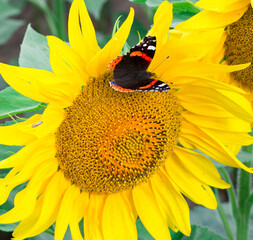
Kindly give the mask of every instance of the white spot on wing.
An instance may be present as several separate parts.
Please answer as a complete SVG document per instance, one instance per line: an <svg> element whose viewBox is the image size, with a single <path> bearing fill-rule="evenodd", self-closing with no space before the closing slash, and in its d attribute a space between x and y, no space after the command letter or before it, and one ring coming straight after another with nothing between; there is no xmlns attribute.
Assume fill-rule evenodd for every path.
<svg viewBox="0 0 253 240"><path fill-rule="evenodd" d="M156 48L157 47L150 45L152 46L148 46L147 50L155 50Z"/></svg>

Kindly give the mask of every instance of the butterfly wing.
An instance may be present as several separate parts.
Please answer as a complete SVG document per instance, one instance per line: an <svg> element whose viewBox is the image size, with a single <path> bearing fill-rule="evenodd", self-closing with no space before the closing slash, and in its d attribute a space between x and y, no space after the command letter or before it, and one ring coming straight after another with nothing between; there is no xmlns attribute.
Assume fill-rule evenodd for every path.
<svg viewBox="0 0 253 240"><path fill-rule="evenodd" d="M158 91L160 92L169 90L170 88L167 84L153 78L154 74L150 72L146 71L152 60L154 56L156 48L156 37L146 36L140 43L130 49L130 52L125 55L120 56L114 59L110 65L109 65L108 69L113 70L113 80L110 84L115 90L125 92L130 92L135 90L146 91Z"/></svg>
<svg viewBox="0 0 253 240"><path fill-rule="evenodd" d="M114 84L121 86L119 87L134 89L138 88L140 77L149 78L153 74L149 74L146 70L150 64L151 61L155 53L156 45L156 37L147 36L137 45L131 48L129 53L125 55L120 56L114 59L107 69L113 70L113 74ZM141 76L139 76L138 76L141 71Z"/></svg>

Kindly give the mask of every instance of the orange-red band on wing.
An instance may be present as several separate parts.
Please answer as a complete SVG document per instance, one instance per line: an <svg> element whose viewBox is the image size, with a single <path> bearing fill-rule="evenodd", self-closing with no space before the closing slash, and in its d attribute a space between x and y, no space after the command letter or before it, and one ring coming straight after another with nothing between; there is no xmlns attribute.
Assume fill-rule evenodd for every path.
<svg viewBox="0 0 253 240"><path fill-rule="evenodd" d="M125 92L133 92L134 90L133 89L129 89L123 88L117 85L112 85L110 86L116 90L116 91Z"/></svg>
<svg viewBox="0 0 253 240"><path fill-rule="evenodd" d="M153 81L149 84L145 86L138 88L141 89L147 89L154 85L158 80L155 80Z"/></svg>
<svg viewBox="0 0 253 240"><path fill-rule="evenodd" d="M109 70L114 70L117 64L121 61L123 56L119 56L117 57L111 62L107 68Z"/></svg>
<svg viewBox="0 0 253 240"><path fill-rule="evenodd" d="M139 56L146 60L146 61L150 61L153 59L140 51L135 51L131 53L130 56Z"/></svg>

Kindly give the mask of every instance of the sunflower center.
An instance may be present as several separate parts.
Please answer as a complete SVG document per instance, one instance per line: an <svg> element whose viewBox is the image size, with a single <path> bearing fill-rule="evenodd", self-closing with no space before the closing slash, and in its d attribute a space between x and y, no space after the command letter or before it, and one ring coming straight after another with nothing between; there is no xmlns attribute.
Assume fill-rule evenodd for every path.
<svg viewBox="0 0 253 240"><path fill-rule="evenodd" d="M244 63L253 62L253 10L250 5L248 9L244 14L238 21L232 24L228 28L228 35L226 39L225 46L226 50L225 51L225 57L229 65L241 64ZM243 85L253 89L253 65L251 64L248 68L232 73L235 80Z"/></svg>
<svg viewBox="0 0 253 240"><path fill-rule="evenodd" d="M176 144L180 132L181 118L181 107L178 103L173 91L159 92L142 92L138 91L129 93L117 92L108 85L111 80L111 73L108 73L96 79L91 80L83 89L81 93L70 107L66 109L66 113L65 118L56 133L56 144L57 152L56 156L59 162L60 169L64 172L65 177L84 191L91 193L114 193L133 188L136 185L147 180L163 163L168 155Z"/></svg>

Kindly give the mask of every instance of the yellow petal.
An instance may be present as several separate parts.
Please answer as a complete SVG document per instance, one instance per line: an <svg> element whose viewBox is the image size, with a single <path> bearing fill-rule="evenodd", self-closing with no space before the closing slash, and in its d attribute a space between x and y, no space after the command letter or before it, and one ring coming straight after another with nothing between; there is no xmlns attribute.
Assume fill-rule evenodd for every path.
<svg viewBox="0 0 253 240"><path fill-rule="evenodd" d="M79 197L80 193L80 189L78 188L74 185L73 185L68 188L63 197L61 204L61 206L59 206L59 211L56 219L55 230L55 240L61 240L63 239L68 226L69 220L71 219L73 204L75 200Z"/></svg>
<svg viewBox="0 0 253 240"><path fill-rule="evenodd" d="M154 21L154 24L150 30L147 35L154 36L156 36L157 40L157 43L159 47L163 45L168 39L168 37L169 31L173 16L172 9L173 11L173 4L171 4L167 1L163 1L159 7L158 8L154 16L153 23Z"/></svg>
<svg viewBox="0 0 253 240"><path fill-rule="evenodd" d="M179 140L185 147L189 148L198 149L215 160L223 164L230 166L244 169L244 170L252 173L253 169L247 167L242 163L235 157L233 155L218 139L213 136L210 132L207 134L204 129L201 129L186 121L186 120L182 122L182 124L181 129L182 133Z"/></svg>
<svg viewBox="0 0 253 240"><path fill-rule="evenodd" d="M157 66L161 59L160 57L161 53L165 52L163 48L162 47L166 42L168 40L169 30L172 20L173 15L172 12L173 4L171 4L167 1L163 1L157 10L154 16L153 22L155 22L153 26L147 34L147 35L151 36L155 36L157 41L156 44L156 53L148 69L152 69L156 66Z"/></svg>
<svg viewBox="0 0 253 240"><path fill-rule="evenodd" d="M245 94L245 90L244 92L241 88L230 85L226 83L221 82L214 79L203 77L199 78L195 77L187 77L183 78L181 77L177 77L179 78L175 79L172 87L177 88L182 88L184 87L189 88L189 84L192 88L196 87L200 87L220 89L236 92L241 94Z"/></svg>
<svg viewBox="0 0 253 240"><path fill-rule="evenodd" d="M216 55L218 51L221 51L223 44L225 40L225 36L224 29L216 29L208 31L200 32L185 33L174 30L170 30L170 37L168 41L159 49L157 49L154 58L151 63L149 68L152 72L154 68L156 73L159 77L160 73L165 72L170 65L173 66L181 62L203 61L203 59L206 59L212 62ZM179 33L182 35L178 38ZM213 63L219 63L218 61ZM208 47L206 46L208 42Z"/></svg>
<svg viewBox="0 0 253 240"><path fill-rule="evenodd" d="M96 54L89 62L87 65L87 71L89 71L90 75L96 77L102 74L106 71L109 64L113 59L119 55L127 39L133 22L134 16L134 10L131 8L128 16L124 23L123 23L119 29L114 35L110 41L105 45L103 49Z"/></svg>
<svg viewBox="0 0 253 240"><path fill-rule="evenodd" d="M85 237L86 239L97 240L104 240L104 239L102 231L102 216L103 214L106 197L105 195L91 194L90 195L88 210L86 214L85 213L84 224L84 229Z"/></svg>
<svg viewBox="0 0 253 240"><path fill-rule="evenodd" d="M74 0L71 6L69 14L68 29L69 41L71 46L75 51L81 55L85 63L91 59L100 49L97 43L95 31L84 2L83 0Z"/></svg>
<svg viewBox="0 0 253 240"><path fill-rule="evenodd" d="M45 70L28 68L24 68L13 66L7 65L0 62L0 72L5 81L17 91L23 95L27 97L31 98L37 101L49 103L55 103L63 107L66 107L72 104L73 101L76 96L81 90L82 85L79 79L71 74L70 76L64 75L57 75L51 72Z"/></svg>
<svg viewBox="0 0 253 240"><path fill-rule="evenodd" d="M165 165L169 179L175 183L183 194L193 201L198 204L200 204L208 208L214 209L217 207L217 203L214 195L212 191L209 186L200 181L191 173L187 171L183 168L177 163L178 158L175 154L171 154L171 156L166 160Z"/></svg>
<svg viewBox="0 0 253 240"><path fill-rule="evenodd" d="M42 148L40 149L36 148L32 148L23 152L22 148L20 155L19 152L12 157L9 158L6 165L12 166L15 165L15 167L9 172L5 178L1 179L0 192L0 203L4 203L7 199L10 192L13 188L27 181L34 176L34 171L43 163L49 161L52 166L52 170L56 163L54 158L55 154L48 148L43 149L43 144L37 144ZM19 161L18 163L15 163L15 159ZM16 164L9 164L13 162Z"/></svg>
<svg viewBox="0 0 253 240"><path fill-rule="evenodd" d="M221 118L213 117L208 117L191 113L188 111L186 111L181 115L190 122L193 123L199 127L208 128L216 130L231 132L250 132L251 130L250 124L238 118L234 117Z"/></svg>
<svg viewBox="0 0 253 240"><path fill-rule="evenodd" d="M198 32L194 32L184 33L181 39L185 45L185 43L189 43L193 46L184 50L186 51L184 52L191 52L191 48L196 49L194 48L199 47L199 50L195 51L196 52L190 56L195 58L193 59L200 60L206 60L206 62L218 63L222 60L223 56L220 56L221 52L223 52L224 51L223 46L227 35L226 30L225 32L223 28L219 28L215 29L211 29L207 31ZM170 34L170 38L171 36L173 34Z"/></svg>
<svg viewBox="0 0 253 240"><path fill-rule="evenodd" d="M147 230L155 239L160 240L170 240L171 238L164 216L161 212L157 203L153 192L149 183L143 183L140 185L136 186L133 190L133 197L134 203L136 207L137 213L141 221Z"/></svg>
<svg viewBox="0 0 253 240"><path fill-rule="evenodd" d="M183 31L191 31L196 29L201 30L205 30L222 27L223 28L227 26L241 18L248 8L249 7L244 7L240 9L226 13L222 13L211 11L205 10L200 12L189 19L179 24L175 27L175 29Z"/></svg>
<svg viewBox="0 0 253 240"><path fill-rule="evenodd" d="M75 221L71 221L69 224L70 229L71 233L72 240L83 240L82 234L81 234L79 226L79 222Z"/></svg>
<svg viewBox="0 0 253 240"><path fill-rule="evenodd" d="M178 98L183 102L190 103L194 103L196 104L205 102L217 105L223 108L231 113L235 116L238 117L247 122L252 122L252 112L251 107L249 102L245 97L240 94L233 92L227 92L229 91L211 89L207 88L195 87L196 88L191 88L189 89L185 88L181 88L177 93ZM203 92L205 92L205 94L199 94Z"/></svg>
<svg viewBox="0 0 253 240"><path fill-rule="evenodd" d="M234 112L230 111L236 116L240 116L240 118L246 121L248 121L252 122L252 107L250 102L246 97L241 95L234 92L226 91L227 90L218 89L218 92L225 96L229 99L233 100L233 102L237 103L239 106L239 104L243 107L244 111L240 110L238 112L237 108L233 109L235 110ZM248 113L243 113L246 112ZM247 115L249 116L246 116Z"/></svg>
<svg viewBox="0 0 253 240"><path fill-rule="evenodd" d="M50 62L53 72L59 74L63 74L73 72L77 72L82 75L82 73L86 75L85 70L85 63L78 53L67 44L61 40L53 36L47 36L47 39L50 50ZM86 78L83 78L84 82L85 82Z"/></svg>
<svg viewBox="0 0 253 240"><path fill-rule="evenodd" d="M49 134L54 133L58 130L57 129L62 122L64 118L65 114L65 111L60 107L59 107L56 105L49 104L44 111L42 116L40 124L35 127L33 127L34 133L38 138L42 138L48 135Z"/></svg>
<svg viewBox="0 0 253 240"><path fill-rule="evenodd" d="M169 223L170 228L173 227L172 229L174 232L174 228L177 232L177 229L185 235L189 236L191 229L190 223L189 208L183 196L177 190L173 188L173 186L169 180L162 172L160 172L151 177L151 183L154 194L158 204L162 212L166 214L166 218Z"/></svg>
<svg viewBox="0 0 253 240"><path fill-rule="evenodd" d="M192 103L182 101L181 104L183 107L184 108L193 113L204 116L213 117L215 117L217 121L218 119L216 118L224 118L233 117L233 115L227 111L225 111L222 107L215 104L205 103L199 103L198 105L194 103L190 102ZM207 110L208 108L208 112Z"/></svg>
<svg viewBox="0 0 253 240"><path fill-rule="evenodd" d="M40 215L42 207L43 198L39 197L41 198L38 198L35 209L32 215L31 215L27 218L21 221L19 225L17 226L12 235L13 235L14 238L15 236L15 240L23 240L25 239L21 236L23 235L28 231L29 231L32 225L36 222Z"/></svg>
<svg viewBox="0 0 253 240"><path fill-rule="evenodd" d="M242 132L242 133L239 132L235 134L236 133L223 131L219 131L211 129L205 129L206 132L209 133L214 136L221 141L224 145L237 144L241 146L244 145L249 145L253 144L253 137L251 136L247 133ZM238 154L238 151L234 151L237 152ZM238 148L237 146L236 148ZM236 155L235 153L234 155Z"/></svg>
<svg viewBox="0 0 253 240"><path fill-rule="evenodd" d="M57 214L62 201L62 196L66 190L71 185L67 181L60 170L54 176L48 185L45 191L40 198L44 198L43 199L40 213L35 220L32 216L24 220L16 229L13 234L13 236L25 239L25 238L35 236L46 230L47 228L51 226L56 219ZM27 226L29 223L29 229Z"/></svg>
<svg viewBox="0 0 253 240"><path fill-rule="evenodd" d="M69 221L69 225L71 233L72 239L75 240L83 240L83 238L79 227L79 223L84 216L85 218L87 211L88 213L89 194L85 192L81 192L83 193L80 193L76 200L74 202L72 209L72 215Z"/></svg>
<svg viewBox="0 0 253 240"><path fill-rule="evenodd" d="M7 200L9 196L11 191L18 185L14 184L10 185L5 185L7 184L3 182L1 178L0 181L1 186L0 191L0 205L4 204Z"/></svg>
<svg viewBox="0 0 253 240"><path fill-rule="evenodd" d="M33 213L36 203L38 197L44 184L47 184L47 180L51 177L51 175L57 171L57 167L58 167L56 163L54 164L53 165L52 161L46 163L39 166L36 172L29 182L25 189L17 193L15 197L14 205L15 205L13 209L12 209L6 213L0 216L0 222L3 223L10 223L17 222L23 219L24 219Z"/></svg>
<svg viewBox="0 0 253 240"><path fill-rule="evenodd" d="M6 168L20 167L24 165L29 165L29 160L33 162L34 164L38 163L40 159L42 159L46 160L53 157L55 152L53 147L52 149L52 144L54 144L54 138L48 137L46 138L37 140L23 148L20 151L4 160L0 161L0 167L1 169ZM33 155L37 161L33 161Z"/></svg>
<svg viewBox="0 0 253 240"><path fill-rule="evenodd" d="M231 153L232 151L232 153L235 157L239 152L242 146L241 147L241 143L240 145L235 145L231 144L227 146L229 147L228 148Z"/></svg>
<svg viewBox="0 0 253 240"><path fill-rule="evenodd" d="M181 63L171 66L168 67L161 77L165 79L166 81L176 83L176 81L172 80L181 77L207 77L228 72L231 72L240 70L244 69L250 65L250 63L243 64L237 65L229 65L213 64L202 62L184 62L186 63Z"/></svg>
<svg viewBox="0 0 253 240"><path fill-rule="evenodd" d="M206 157L194 151L179 147L175 147L174 152L177 157L177 159L173 159L174 163L183 168L204 183L211 186L218 188L228 188L231 186L230 185L223 181L219 173L211 161Z"/></svg>
<svg viewBox="0 0 253 240"><path fill-rule="evenodd" d="M79 197L75 200L72 212L74 217L72 217L78 221L79 221L85 216L88 210L89 197L89 193L82 191L84 192L80 193Z"/></svg>
<svg viewBox="0 0 253 240"><path fill-rule="evenodd" d="M106 240L127 240L131 239L132 240L137 239L137 231L134 216L132 212L131 206L127 199L122 196L120 192L115 194L111 194L107 197L103 213L102 226L104 238Z"/></svg>
<svg viewBox="0 0 253 240"><path fill-rule="evenodd" d="M227 1L213 0L212 1L208 0L199 0L195 5L201 8L212 11L221 12L225 12L223 13L234 11L245 7L249 5L249 2L246 0L241 1L239 0L231 0Z"/></svg>
<svg viewBox="0 0 253 240"><path fill-rule="evenodd" d="M136 210L133 200L132 194L132 190L127 190L129 191L124 191L121 193L127 200L131 206L132 212L134 216L135 222L137 219L137 215L138 217Z"/></svg>
<svg viewBox="0 0 253 240"><path fill-rule="evenodd" d="M4 126L0 127L0 144L9 145L15 145L19 146L26 145L36 140L36 136L35 135L30 133L31 132L24 131L28 125L31 129L33 124L35 124L40 121L42 115L36 114L35 115L23 122L14 124L15 125L8 126Z"/></svg>

